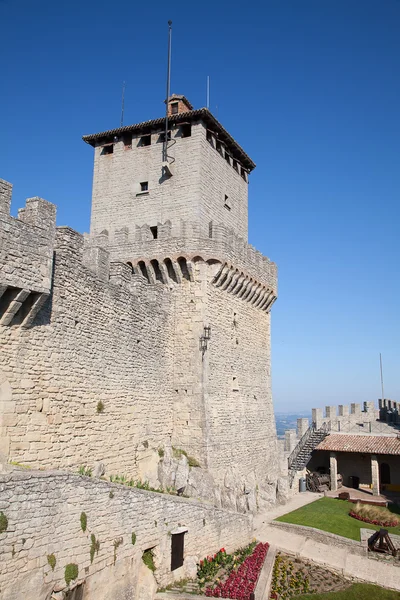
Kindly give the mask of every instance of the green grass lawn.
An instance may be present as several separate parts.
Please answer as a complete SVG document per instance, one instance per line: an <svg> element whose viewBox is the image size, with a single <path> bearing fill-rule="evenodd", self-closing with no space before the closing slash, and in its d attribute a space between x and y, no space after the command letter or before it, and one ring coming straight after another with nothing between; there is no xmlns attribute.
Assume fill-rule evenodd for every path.
<svg viewBox="0 0 400 600"><path fill-rule="evenodd" d="M373 530L377 530L381 527L359 521L353 518L348 515L352 505L349 502L327 497L324 497L276 519L277 521L312 527L355 540L360 541L360 534L359 532L361 528L369 528ZM400 526L387 528L389 532L400 535ZM397 510L390 508L394 512L398 512L398 507ZM400 596L395 597L400 599Z"/></svg>
<svg viewBox="0 0 400 600"><path fill-rule="evenodd" d="M346 589L338 592L332 592L320 594L311 594L296 596L295 600L400 600L400 592L385 589L374 585L357 583Z"/></svg>

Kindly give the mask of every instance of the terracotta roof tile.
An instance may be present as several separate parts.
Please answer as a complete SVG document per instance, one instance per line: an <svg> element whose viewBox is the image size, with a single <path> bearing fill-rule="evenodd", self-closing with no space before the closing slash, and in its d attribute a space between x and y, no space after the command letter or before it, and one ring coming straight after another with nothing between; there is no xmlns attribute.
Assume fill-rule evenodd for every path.
<svg viewBox="0 0 400 600"><path fill-rule="evenodd" d="M400 455L400 439L397 437L373 436L350 435L336 434L330 434L314 449L319 450L326 450L340 452L369 453L374 454L379 454Z"/></svg>
<svg viewBox="0 0 400 600"><path fill-rule="evenodd" d="M231 155L240 162L248 171L252 171L256 165L229 133L224 128L206 107L169 116L169 123L178 123L188 121L203 120L209 128L215 132L220 140L225 143ZM157 119L148 121L101 132L96 134L84 135L82 139L87 143L93 146L102 139L136 131L149 131L160 128L165 125L165 117Z"/></svg>

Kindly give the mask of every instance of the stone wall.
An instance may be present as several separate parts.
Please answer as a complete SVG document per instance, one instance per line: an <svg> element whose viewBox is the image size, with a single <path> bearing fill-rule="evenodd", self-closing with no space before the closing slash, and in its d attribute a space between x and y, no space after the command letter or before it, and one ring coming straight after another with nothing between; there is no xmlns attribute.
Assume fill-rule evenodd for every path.
<svg viewBox="0 0 400 600"><path fill-rule="evenodd" d="M10 216L10 209L12 185L0 179L0 327L15 321L25 326L29 325L37 311L42 305L50 291L52 274L53 252L55 229L55 206L39 198L31 198L27 199L25 208L20 210L17 219Z"/></svg>
<svg viewBox="0 0 400 600"><path fill-rule="evenodd" d="M389 401L385 401L387 406L377 409L373 401L367 401L362 404L358 403L352 403L348 405L332 405L321 408L313 408L312 411L311 423L308 418L301 418L297 420L297 432L294 430L287 430L286 435L287 439L286 450L293 449L297 442L307 430L310 424L314 423L317 429L321 428L323 424L328 423L331 432L370 434L395 434L397 409L395 407L396 403ZM387 407L389 402L391 403L390 414Z"/></svg>
<svg viewBox="0 0 400 600"><path fill-rule="evenodd" d="M275 500L279 463L271 387L270 358L270 314L254 307L249 303L214 286L208 286L208 307L209 321L212 326L206 365L208 384L206 392L207 412L209 423L208 433L211 440L209 451L209 466L218 479L229 482L240 502L255 507L256 502ZM233 501L232 490L225 490L225 505Z"/></svg>
<svg viewBox="0 0 400 600"><path fill-rule="evenodd" d="M86 257L91 267L101 264L102 254L94 264L92 255L84 257L83 236L67 228L59 228L57 232L52 295L35 319L32 327L25 329L15 326L0 329L0 434L3 449L11 460L43 468L71 467L103 461L109 472L127 472L135 476L140 475L141 457L147 455L150 446L157 455L157 448L168 441L172 428L171 380L172 374L171 334L168 316L169 299L158 286L148 286L142 277L130 277L126 282L115 264L107 273L105 281L82 263ZM153 468L157 474L157 460Z"/></svg>
<svg viewBox="0 0 400 600"><path fill-rule="evenodd" d="M400 424L400 403L389 399L378 399L379 409L379 416L380 420L385 422L390 425L399 428Z"/></svg>
<svg viewBox="0 0 400 600"><path fill-rule="evenodd" d="M102 461L108 474L121 474L150 481L154 485L185 487L189 493L237 511L255 511L260 504L275 501L278 472L278 454L271 394L270 367L270 308L276 296L276 266L235 236L198 239L203 255L180 255L162 256L163 244L178 243L177 239L166 236L143 242L149 252L144 260L135 259L128 265L119 246L109 245L107 234L87 238L62 226L56 230L51 294L28 328L16 322L0 329L0 443L4 458L34 467L74 469ZM211 337L202 348L205 327L211 327ZM225 249L225 256L233 262L226 263L219 253Z"/></svg>
<svg viewBox="0 0 400 600"><path fill-rule="evenodd" d="M157 222L158 238L154 239L148 224L132 229L125 227L111 234L106 231L96 236L88 236L86 240L88 245L101 246L107 248L113 260L118 260L135 264L142 260L146 261L153 260L164 261L167 256L171 260L177 260L180 256L190 260L200 256L204 261L217 260L223 264L234 273L259 282L277 295L277 269L276 265L252 246L248 244L232 230L222 225L213 225L206 235L196 223L181 220L176 223L167 222L163 223Z"/></svg>
<svg viewBox="0 0 400 600"><path fill-rule="evenodd" d="M353 425L372 423L379 418L379 412L375 407L374 402L365 401L362 406L360 403L352 403L349 405L334 405L325 407L325 415L323 415L323 409L317 408L312 408L312 421L316 423L318 429L324 422L330 422L332 430L345 430Z"/></svg>
<svg viewBox="0 0 400 600"><path fill-rule="evenodd" d="M201 219L206 223L211 222L222 225L233 230L246 241L248 236L248 187L247 178L243 179L240 173L234 169L232 164L233 158L226 154L226 148L222 145L221 151L217 151L217 140L213 135L208 141L205 129L201 139L201 176L200 180L201 200Z"/></svg>
<svg viewBox="0 0 400 600"><path fill-rule="evenodd" d="M79 574L69 587L84 584L84 600L126 599L151 600L157 587L185 577L195 575L197 561L223 547L230 551L249 542L252 535L252 523L250 517L220 510L196 501L130 488L125 486L59 472L15 472L0 477L0 510L7 519L7 530L0 533L0 597L4 600L37 600L62 599L67 588L65 580L65 567L69 564L77 564ZM184 531L184 565L171 573L171 536L174 531ZM154 574L142 563L142 553L148 549L153 549L156 569ZM82 513L86 514L87 528L83 532L81 524ZM55 560L54 570L50 567L51 555Z"/></svg>
<svg viewBox="0 0 400 600"><path fill-rule="evenodd" d="M200 155L200 141L204 131L201 125L192 126L192 137L181 139L179 127L173 130L173 138L175 142L168 152L175 160L173 167L174 175L170 178L162 180L162 156L163 144L159 141L162 130L151 135L151 146L141 146L141 135L134 134L131 147L126 147L122 139L115 143L113 153L104 155L102 146L96 146L95 151L91 221L90 233L100 233L104 228L112 232L127 225L131 227L148 223L152 226L169 219L176 220L180 218L194 221L197 213L198 200L200 185L200 173L197 165ZM148 191L141 193L141 182L148 182Z"/></svg>
<svg viewBox="0 0 400 600"><path fill-rule="evenodd" d="M176 326L180 334L175 338L174 373L173 444L185 449L201 463L213 477L217 503L232 509L256 511L258 504L275 501L279 469L275 422L271 394L270 359L270 314L212 284L214 278L221 266L198 259L192 262L193 282L183 280L175 302ZM204 325L211 329L204 351L200 351L199 342L204 333Z"/></svg>

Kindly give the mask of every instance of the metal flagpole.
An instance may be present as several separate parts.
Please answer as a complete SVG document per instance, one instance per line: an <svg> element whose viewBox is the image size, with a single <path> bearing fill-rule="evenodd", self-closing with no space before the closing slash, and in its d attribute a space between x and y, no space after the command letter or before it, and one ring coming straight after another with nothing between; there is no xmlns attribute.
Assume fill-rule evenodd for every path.
<svg viewBox="0 0 400 600"><path fill-rule="evenodd" d="M167 155L168 133L168 113L169 107L168 102L170 95L170 83L171 61L171 48L172 26L172 22L170 19L168 22L169 29L168 32L168 58L167 73L166 96L166 109L165 132L165 136L163 150L163 162L167 162Z"/></svg>
<svg viewBox="0 0 400 600"><path fill-rule="evenodd" d="M380 368L381 384L382 400L382 404L383 406L384 398L384 390L383 373L382 360L382 356L380 352Z"/></svg>
<svg viewBox="0 0 400 600"><path fill-rule="evenodd" d="M121 119L120 126L123 127L124 115L124 105L125 87L125 81L123 81L122 92L122 98L121 115Z"/></svg>

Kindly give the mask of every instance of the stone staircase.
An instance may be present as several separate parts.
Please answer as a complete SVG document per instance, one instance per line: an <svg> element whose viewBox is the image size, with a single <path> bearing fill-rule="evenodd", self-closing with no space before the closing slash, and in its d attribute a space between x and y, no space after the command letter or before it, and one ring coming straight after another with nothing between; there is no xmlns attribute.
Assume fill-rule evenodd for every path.
<svg viewBox="0 0 400 600"><path fill-rule="evenodd" d="M197 583L193 581L188 581L184 587L180 586L172 587L163 593L168 594L171 596L190 594L193 598L193 595L200 595L200 589Z"/></svg>
<svg viewBox="0 0 400 600"><path fill-rule="evenodd" d="M185 600L189 599L191 600L195 600L198 598L204 598L204 595L201 595L201 590L196 580L184 580L181 582L177 582L177 584L169 586L162 592L157 592L155 599L158 600L176 600L174 599Z"/></svg>
<svg viewBox="0 0 400 600"><path fill-rule="evenodd" d="M304 434L288 458L289 478L290 487L292 487L293 482L296 472L305 468L310 459L312 452L318 445L330 432L330 422L328 422L323 424L321 428L317 429L315 428L315 424L313 423Z"/></svg>

